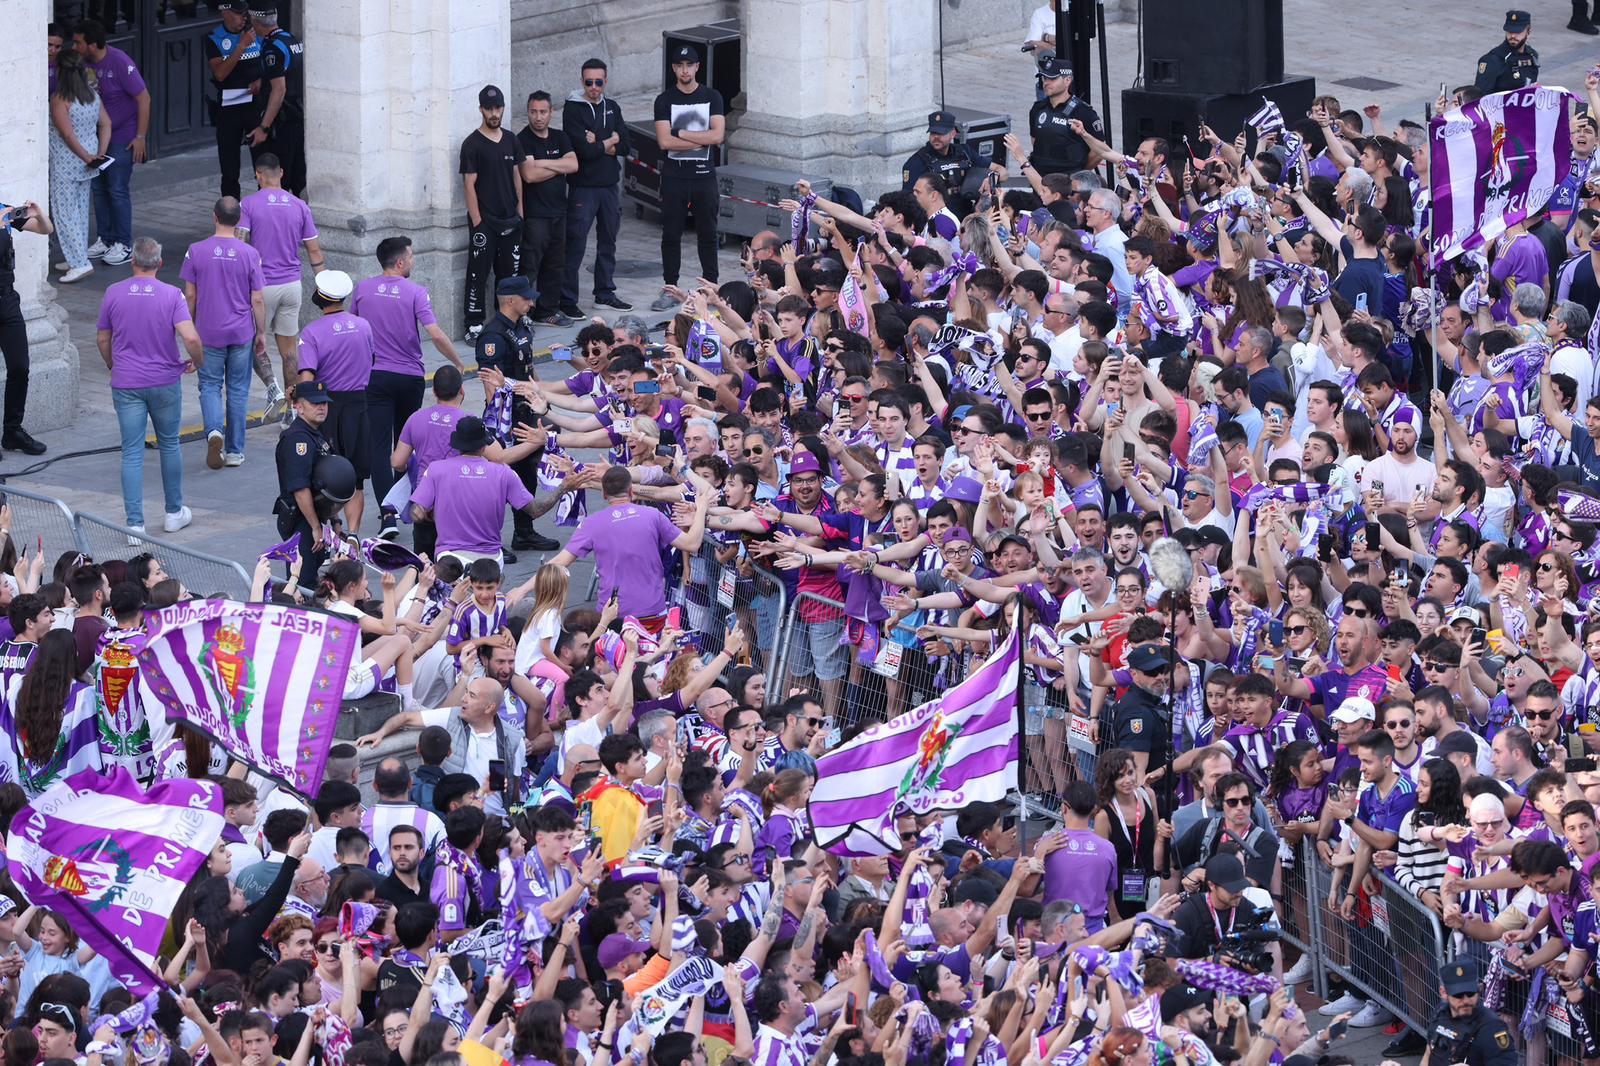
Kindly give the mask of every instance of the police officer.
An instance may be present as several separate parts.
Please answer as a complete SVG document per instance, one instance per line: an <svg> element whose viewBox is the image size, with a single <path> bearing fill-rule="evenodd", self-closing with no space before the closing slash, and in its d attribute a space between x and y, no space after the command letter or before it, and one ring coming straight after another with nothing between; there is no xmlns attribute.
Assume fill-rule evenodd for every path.
<svg viewBox="0 0 1600 1066"><path fill-rule="evenodd" d="M1119 700L1111 705L1107 713L1109 721L1102 720L1101 729L1104 734L1109 729L1113 745L1133 752L1138 769L1143 773L1165 765L1170 753L1171 722L1164 697L1170 680L1170 650L1164 646L1142 645L1129 654L1129 662L1133 683Z"/></svg>
<svg viewBox="0 0 1600 1066"><path fill-rule="evenodd" d="M946 189L963 189L969 174L982 172L984 168L971 146L956 140L956 123L952 114L946 111L936 111L928 115L928 140L903 165L903 191L911 191L917 179L929 171L937 172L944 180Z"/></svg>
<svg viewBox="0 0 1600 1066"><path fill-rule="evenodd" d="M485 324L476 341L476 358L479 369L498 369L508 382L533 380L534 341L532 324L528 317L534 305L534 293L531 281L522 275L501 279L496 286L497 311ZM521 511L514 511L512 550L555 551L560 549L560 542L535 532L532 517ZM538 494L539 452L511 464L530 493ZM513 424L537 425L538 419L524 398L518 396L513 409ZM515 561L515 556L507 552L507 561Z"/></svg>
<svg viewBox="0 0 1600 1066"><path fill-rule="evenodd" d="M3 406L3 432L0 436L0 447L32 455L44 454L47 447L30 436L23 427L27 399L30 363L28 334L20 297L15 288L16 254L13 232L29 232L47 237L55 231L50 218L38 204L30 200L18 206L0 208L0 353L3 357L6 373Z"/></svg>
<svg viewBox="0 0 1600 1066"><path fill-rule="evenodd" d="M1024 170L1032 166L1041 177L1053 173L1072 172L1093 167L1098 161L1088 143L1073 130L1070 124L1073 119L1080 121L1089 133L1103 141L1105 134L1102 120L1093 109L1072 94L1073 70L1067 60L1057 56L1044 59L1037 67L1046 98L1034 103L1029 113L1029 127L1032 139L1032 150L1028 160L1020 164Z"/></svg>
<svg viewBox="0 0 1600 1066"><path fill-rule="evenodd" d="M1537 51L1527 44L1532 16L1526 11L1512 10L1507 12L1504 25L1505 39L1501 45L1480 57L1474 85L1479 92L1487 94L1523 88L1533 84L1538 80L1539 58Z"/></svg>
<svg viewBox="0 0 1600 1066"><path fill-rule="evenodd" d="M249 136L253 161L262 154L271 153L278 157L284 172L283 187L303 198L306 179L304 151L304 44L278 25L277 5L256 0L250 5L249 16L260 43L261 76L255 101L260 113L258 124Z"/></svg>
<svg viewBox="0 0 1600 1066"><path fill-rule="evenodd" d="M222 20L203 40L203 48L215 94L208 102L213 118L221 176L221 196L240 198L240 150L248 135L259 125L260 111L251 92L251 85L261 79L261 44L247 15L245 0L220 0L216 5Z"/></svg>
<svg viewBox="0 0 1600 1066"><path fill-rule="evenodd" d="M1429 1046L1421 1061L1421 1066L1450 1066L1464 1062L1469 1066L1513 1066L1520 1061L1513 1038L1506 1024L1495 1014L1481 1005L1479 999L1481 978L1477 962L1469 958L1445 963L1441 969L1441 992L1445 999L1432 1018Z"/></svg>
<svg viewBox="0 0 1600 1066"><path fill-rule="evenodd" d="M275 454L279 491L274 509L280 538L299 536L302 580L306 587L312 587L328 552L322 529L324 507L319 510L314 475L318 459L333 455L331 443L321 432L328 415L331 398L321 382L313 379L295 385L293 407L295 417L280 435Z"/></svg>

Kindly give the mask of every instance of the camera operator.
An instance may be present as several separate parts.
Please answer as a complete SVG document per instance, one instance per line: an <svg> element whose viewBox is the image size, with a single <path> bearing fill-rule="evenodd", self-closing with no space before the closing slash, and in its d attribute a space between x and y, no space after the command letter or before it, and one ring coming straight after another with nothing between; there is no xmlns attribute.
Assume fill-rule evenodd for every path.
<svg viewBox="0 0 1600 1066"><path fill-rule="evenodd" d="M1245 892L1250 886L1239 858L1235 854L1223 853L1212 856L1204 868L1204 891L1191 894L1179 907L1172 920L1184 937L1179 951L1183 958L1206 958L1218 953L1228 935L1241 929L1240 921L1249 922L1253 907L1245 900Z"/></svg>

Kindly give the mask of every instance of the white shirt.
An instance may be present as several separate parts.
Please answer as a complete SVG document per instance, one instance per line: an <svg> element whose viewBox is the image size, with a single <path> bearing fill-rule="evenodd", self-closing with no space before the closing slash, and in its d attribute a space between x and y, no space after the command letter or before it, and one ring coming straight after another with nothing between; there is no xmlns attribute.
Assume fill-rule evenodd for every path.
<svg viewBox="0 0 1600 1066"><path fill-rule="evenodd" d="M1058 375L1063 376L1073 372L1075 359L1084 342L1079 324L1075 322L1071 328L1061 334L1051 336L1047 341L1051 351L1048 369Z"/></svg>
<svg viewBox="0 0 1600 1066"><path fill-rule="evenodd" d="M336 839L340 828L332 826L323 826L314 832L307 853L308 857L317 861L325 870L332 870L339 865L336 849Z"/></svg>
<svg viewBox="0 0 1600 1066"><path fill-rule="evenodd" d="M1550 373L1571 376L1576 383L1577 390L1574 410L1581 413L1593 392L1593 362L1586 348L1578 345L1565 344L1552 353Z"/></svg>
<svg viewBox="0 0 1600 1066"><path fill-rule="evenodd" d="M462 772L469 774L477 781L484 781L489 775L491 762L495 761L497 754L495 732L492 725L487 733L480 733L468 726L468 747ZM458 708L446 707L442 708L423 708L418 711L424 727L433 726L449 727L452 716L458 714Z"/></svg>
<svg viewBox="0 0 1600 1066"><path fill-rule="evenodd" d="M552 651L561 629L561 619L559 610L548 610L538 617L529 619L516 646L514 666L517 673L527 675L533 665L544 658L540 650L542 639L550 639Z"/></svg>
<svg viewBox="0 0 1600 1066"><path fill-rule="evenodd" d="M1403 463L1390 451L1370 462L1363 471L1362 478L1364 487L1371 490L1379 480L1383 483L1382 495L1385 502L1402 505L1418 498L1419 493L1431 493L1436 477L1436 466L1430 461L1416 456L1411 463Z"/></svg>
<svg viewBox="0 0 1600 1066"><path fill-rule="evenodd" d="M1024 43L1028 41L1044 41L1047 35L1054 36L1056 25L1056 15L1049 3L1040 6L1033 11L1030 18L1028 33ZM1063 11L1067 11L1067 3L1062 3Z"/></svg>

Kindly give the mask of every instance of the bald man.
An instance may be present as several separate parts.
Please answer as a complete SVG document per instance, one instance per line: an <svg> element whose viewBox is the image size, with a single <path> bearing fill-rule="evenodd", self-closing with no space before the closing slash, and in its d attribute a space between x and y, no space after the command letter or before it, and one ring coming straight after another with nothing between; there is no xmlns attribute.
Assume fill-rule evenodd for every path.
<svg viewBox="0 0 1600 1066"><path fill-rule="evenodd" d="M361 827L372 843L376 857L375 870L382 877L393 872L389 856L389 840L394 828L403 825L413 826L421 834L424 854L430 854L445 834L444 823L436 814L420 807L409 800L412 778L408 765L398 757L388 757L379 762L374 772L373 786L378 802L366 809L362 817Z"/></svg>

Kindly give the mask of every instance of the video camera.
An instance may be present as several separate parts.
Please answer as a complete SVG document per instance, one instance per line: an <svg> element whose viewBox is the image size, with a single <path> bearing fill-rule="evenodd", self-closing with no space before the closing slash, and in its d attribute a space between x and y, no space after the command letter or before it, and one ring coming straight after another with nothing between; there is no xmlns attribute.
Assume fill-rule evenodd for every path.
<svg viewBox="0 0 1600 1066"><path fill-rule="evenodd" d="M1251 904L1246 901L1236 909L1234 921L1222 937L1214 953L1215 957L1228 957L1239 968L1252 973L1262 973L1271 969L1271 960L1267 945L1277 942L1282 938L1282 928L1274 911L1270 907Z"/></svg>

